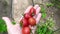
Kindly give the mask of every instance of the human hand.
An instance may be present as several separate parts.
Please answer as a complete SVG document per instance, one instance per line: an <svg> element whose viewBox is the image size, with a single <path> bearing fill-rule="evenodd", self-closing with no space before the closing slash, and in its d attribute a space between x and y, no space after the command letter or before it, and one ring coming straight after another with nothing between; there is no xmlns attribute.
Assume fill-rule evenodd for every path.
<svg viewBox="0 0 60 34"><path fill-rule="evenodd" d="M2 17L3 20L5 20L7 27L8 34L22 34L21 30L22 30L19 23L17 23L14 25L13 25L8 17ZM39 13L39 12L41 8L40 9L39 5L35 5L34 7L36 10L36 14L37 15L33 16L36 20L36 23L37 25L41 17L41 13ZM34 6L29 6L24 13L24 14L29 12L29 10ZM31 28L32 29L36 28L34 26L34 28L30 26ZM23 18L22 16L19 21ZM32 31L34 34L34 30L33 30Z"/></svg>

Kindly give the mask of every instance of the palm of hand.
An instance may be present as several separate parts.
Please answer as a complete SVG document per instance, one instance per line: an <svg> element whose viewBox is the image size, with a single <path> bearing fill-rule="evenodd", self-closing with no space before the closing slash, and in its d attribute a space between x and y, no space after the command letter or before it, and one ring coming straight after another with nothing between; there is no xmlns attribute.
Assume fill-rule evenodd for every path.
<svg viewBox="0 0 60 34"><path fill-rule="evenodd" d="M7 17L3 17L1 18L5 20L7 26L8 34L22 34L21 30L22 30L19 23L16 23L16 25L11 24L11 22L9 18ZM41 13L39 13L40 9L41 8L37 5L34 6L34 7L36 10L37 11L35 16L33 18L37 19L36 20L36 25L38 23L41 17ZM29 11L32 7L33 6L29 6L24 13L24 14L29 12ZM34 34L34 31L36 30L32 30L33 34ZM31 29L34 29L32 26ZM21 21L21 18L20 19Z"/></svg>

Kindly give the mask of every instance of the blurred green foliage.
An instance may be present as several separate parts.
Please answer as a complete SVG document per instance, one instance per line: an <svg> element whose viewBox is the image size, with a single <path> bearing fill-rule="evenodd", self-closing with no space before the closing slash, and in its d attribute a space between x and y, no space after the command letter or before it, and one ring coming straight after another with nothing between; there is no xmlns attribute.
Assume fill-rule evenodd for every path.
<svg viewBox="0 0 60 34"><path fill-rule="evenodd" d="M50 0L51 2L52 3L53 3L55 7L60 9L60 0Z"/></svg>
<svg viewBox="0 0 60 34"><path fill-rule="evenodd" d="M0 32L6 32L7 31L7 27L4 20L2 19L0 19Z"/></svg>
<svg viewBox="0 0 60 34"><path fill-rule="evenodd" d="M12 21L12 24L15 25L17 23L14 21Z"/></svg>
<svg viewBox="0 0 60 34"><path fill-rule="evenodd" d="M45 21L47 22L42 23L41 21L40 24L37 25L36 34L53 34L54 31L53 30L54 23L52 18L50 18Z"/></svg>
<svg viewBox="0 0 60 34"><path fill-rule="evenodd" d="M47 7L51 7L55 5L52 3L46 3L46 4Z"/></svg>
<svg viewBox="0 0 60 34"><path fill-rule="evenodd" d="M46 15L46 10L42 5L41 7L41 11L40 11L42 14L42 18L45 18L47 14Z"/></svg>

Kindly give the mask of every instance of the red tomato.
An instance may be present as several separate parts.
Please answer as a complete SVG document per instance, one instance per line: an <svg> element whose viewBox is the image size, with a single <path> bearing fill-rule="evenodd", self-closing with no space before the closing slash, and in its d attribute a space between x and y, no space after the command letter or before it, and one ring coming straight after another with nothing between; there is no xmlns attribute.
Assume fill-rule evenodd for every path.
<svg viewBox="0 0 60 34"><path fill-rule="evenodd" d="M22 30L22 34L30 34L30 28L28 27L23 27Z"/></svg>
<svg viewBox="0 0 60 34"><path fill-rule="evenodd" d="M27 13L23 16L27 19L29 19L31 17L29 13Z"/></svg>
<svg viewBox="0 0 60 34"><path fill-rule="evenodd" d="M36 25L36 21L32 16L31 19L30 17L28 21L31 26L32 26Z"/></svg>
<svg viewBox="0 0 60 34"><path fill-rule="evenodd" d="M22 25L24 27L29 25L27 19L23 18L21 21L20 25Z"/></svg>
<svg viewBox="0 0 60 34"><path fill-rule="evenodd" d="M29 12L30 15L33 16L36 14L36 10L32 7Z"/></svg>

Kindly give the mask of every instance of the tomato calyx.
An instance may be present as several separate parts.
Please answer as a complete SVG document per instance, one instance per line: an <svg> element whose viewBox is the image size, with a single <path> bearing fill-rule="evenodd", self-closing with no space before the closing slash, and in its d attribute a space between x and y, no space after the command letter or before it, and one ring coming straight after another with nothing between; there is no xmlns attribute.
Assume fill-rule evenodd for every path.
<svg viewBox="0 0 60 34"><path fill-rule="evenodd" d="M23 22L21 20L20 22L20 26L22 27L23 26Z"/></svg>

